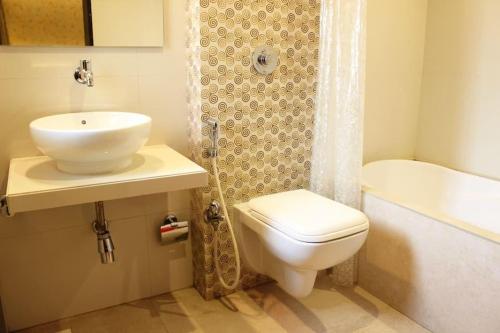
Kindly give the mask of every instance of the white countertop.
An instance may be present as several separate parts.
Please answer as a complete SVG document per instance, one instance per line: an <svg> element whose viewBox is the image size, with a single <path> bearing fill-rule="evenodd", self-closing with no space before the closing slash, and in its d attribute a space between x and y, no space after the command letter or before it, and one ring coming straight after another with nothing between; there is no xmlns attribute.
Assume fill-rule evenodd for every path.
<svg viewBox="0 0 500 333"><path fill-rule="evenodd" d="M132 165L126 169L115 173L96 175L74 175L61 172L57 169L53 160L45 156L21 158L11 160L6 194L10 214L22 212L100 201L131 197L193 188L205 186L209 180L207 171L181 154L165 145L143 147L134 157Z"/></svg>

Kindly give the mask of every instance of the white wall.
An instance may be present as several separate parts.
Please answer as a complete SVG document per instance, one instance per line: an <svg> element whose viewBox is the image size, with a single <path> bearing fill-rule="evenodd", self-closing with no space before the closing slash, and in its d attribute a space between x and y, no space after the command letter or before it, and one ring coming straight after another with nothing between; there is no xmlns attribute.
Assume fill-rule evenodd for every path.
<svg viewBox="0 0 500 333"><path fill-rule="evenodd" d="M0 219L0 293L10 329L16 329L160 293L192 284L191 251L186 245L160 246L158 242L158 228L162 218L168 211L176 212L181 218L189 216L189 195L185 192L106 202L118 261L115 265L100 265L94 236L89 225L95 216L91 204L17 215L14 219ZM183 153L187 153L187 108L185 98L185 1L165 0L165 45L163 49L109 48L0 48L0 183L4 189L9 158L38 154L30 139L28 125L31 120L41 116L69 111L111 109L146 113L154 119L150 144L166 143ZM88 88L75 82L72 75L80 59L92 58L96 87Z"/></svg>
<svg viewBox="0 0 500 333"><path fill-rule="evenodd" d="M366 101L364 151L365 162L382 159L399 158L413 158L415 149L423 62L427 0L368 0L366 92Z"/></svg>
<svg viewBox="0 0 500 333"><path fill-rule="evenodd" d="M128 46L132 45L137 46L163 46L163 34L161 33L163 29L162 0L91 0L92 17L93 45L100 46Z"/></svg>
<svg viewBox="0 0 500 333"><path fill-rule="evenodd" d="M427 36L420 123L416 155L419 160L428 161L471 173L500 179L500 31L498 21L500 10L500 2L493 0L429 0Z"/></svg>

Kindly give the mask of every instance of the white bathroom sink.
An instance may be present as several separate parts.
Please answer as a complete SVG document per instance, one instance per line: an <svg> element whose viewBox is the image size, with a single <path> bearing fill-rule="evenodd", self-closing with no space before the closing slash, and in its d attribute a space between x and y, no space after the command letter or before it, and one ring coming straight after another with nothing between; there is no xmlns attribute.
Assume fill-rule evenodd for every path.
<svg viewBox="0 0 500 333"><path fill-rule="evenodd" d="M113 172L131 165L132 157L148 140L151 124L151 118L142 114L123 112L106 112L86 112L62 114L40 118L31 122L30 129L32 137L38 149L43 153L56 161L58 169L64 172L76 174L92 174Z"/></svg>

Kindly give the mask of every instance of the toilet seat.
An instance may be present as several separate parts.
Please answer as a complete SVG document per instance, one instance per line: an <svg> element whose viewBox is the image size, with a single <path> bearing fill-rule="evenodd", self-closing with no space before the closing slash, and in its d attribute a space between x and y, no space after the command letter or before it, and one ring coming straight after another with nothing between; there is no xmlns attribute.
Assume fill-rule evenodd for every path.
<svg viewBox="0 0 500 333"><path fill-rule="evenodd" d="M334 266L350 258L361 248L367 237L369 226L368 220L363 213L305 190L297 190L260 197L234 206L234 222L238 242L245 265L258 273L266 275L277 281L279 286L294 297L305 297L312 291L318 271Z"/></svg>
<svg viewBox="0 0 500 333"><path fill-rule="evenodd" d="M368 229L368 221L365 215L359 211L306 190L298 190L285 192L268 195L256 198L249 201L250 214L267 225L298 241L309 243L319 243L326 242L353 235Z"/></svg>

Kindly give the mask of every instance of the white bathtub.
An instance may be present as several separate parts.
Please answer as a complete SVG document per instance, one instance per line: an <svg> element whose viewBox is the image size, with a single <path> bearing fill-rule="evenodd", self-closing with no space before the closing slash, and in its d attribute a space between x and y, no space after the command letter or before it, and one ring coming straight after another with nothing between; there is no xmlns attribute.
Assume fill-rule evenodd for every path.
<svg viewBox="0 0 500 333"><path fill-rule="evenodd" d="M429 163L405 160L389 160L370 163L363 168L363 210L370 220L370 232L365 246L360 253L359 282L363 287L434 332L496 332L500 332L500 182L459 172Z"/></svg>

